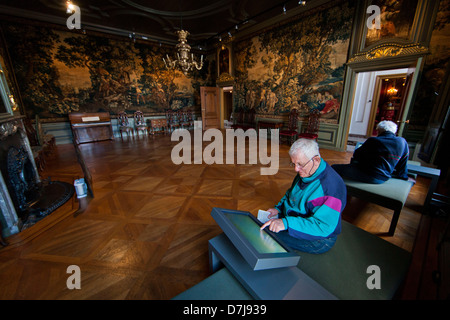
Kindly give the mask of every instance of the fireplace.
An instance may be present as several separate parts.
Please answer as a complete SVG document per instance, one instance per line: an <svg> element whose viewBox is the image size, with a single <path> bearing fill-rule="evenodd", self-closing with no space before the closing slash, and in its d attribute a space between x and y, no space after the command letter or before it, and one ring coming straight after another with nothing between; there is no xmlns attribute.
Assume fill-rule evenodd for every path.
<svg viewBox="0 0 450 320"><path fill-rule="evenodd" d="M72 185L64 182L56 181L41 181L34 159L32 149L29 143L22 121L22 117L13 117L6 120L0 120L0 216L0 220L2 227L2 232L5 237L17 233L48 215L72 197L74 190Z"/></svg>

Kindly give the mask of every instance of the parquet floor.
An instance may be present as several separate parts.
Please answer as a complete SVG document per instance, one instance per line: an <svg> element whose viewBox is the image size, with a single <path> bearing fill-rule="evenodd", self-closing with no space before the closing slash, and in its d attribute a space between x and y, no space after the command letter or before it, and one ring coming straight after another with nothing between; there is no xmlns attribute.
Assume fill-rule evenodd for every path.
<svg viewBox="0 0 450 320"><path fill-rule="evenodd" d="M295 173L289 166L288 146L280 146L280 168L276 175L260 176L260 165L207 164L176 165L171 162L171 150L178 142L170 142L170 135L138 140L121 140L82 144L80 148L92 175L95 196L84 209L74 213L80 204L76 197L31 228L37 231L24 240L18 235L9 237L10 246L0 249L0 299L169 299L209 276L207 241L222 232L210 215L212 207L223 207L256 213L258 209L267 209L277 203L291 183ZM411 252L421 215L419 211L425 197L427 182L419 178L400 217L395 236L383 238ZM387 232L392 214L389 210L353 199L345 210L344 219L372 233ZM47 160L47 166L41 177L72 182L83 175L72 145L59 145L54 156ZM66 285L68 265L79 265L81 272L81 289L69 290ZM352 154L321 149L322 157L330 163L347 163ZM42 227L43 220L56 219L52 225Z"/></svg>

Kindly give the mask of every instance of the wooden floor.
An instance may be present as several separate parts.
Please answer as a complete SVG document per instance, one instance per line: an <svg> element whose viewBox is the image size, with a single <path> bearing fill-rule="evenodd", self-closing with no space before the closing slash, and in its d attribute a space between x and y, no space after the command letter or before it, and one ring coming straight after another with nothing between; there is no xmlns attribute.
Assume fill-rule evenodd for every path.
<svg viewBox="0 0 450 320"><path fill-rule="evenodd" d="M267 176L260 175L260 165L208 165L204 164L176 165L171 162L171 150L179 142L171 142L169 134L138 140L121 140L82 144L80 148L93 177L95 196L84 209L76 213L79 203L76 197L31 228L8 238L10 246L0 249L0 299L169 299L209 276L207 241L222 232L210 215L213 206L249 211L256 215L257 209L266 209L275 205L290 186L295 173L289 166L288 146L280 146L280 167L277 175ZM419 211L424 199L428 181L419 179L412 190L400 217L395 236L383 238L407 250L412 250L421 215ZM381 235L388 230L392 214L391 210L352 199L344 210L344 219L370 232ZM83 176L72 145L59 145L55 154L49 159L43 177L70 182ZM81 290L69 290L66 285L68 265L79 265L81 272ZM331 164L348 162L352 154L321 149L322 157Z"/></svg>

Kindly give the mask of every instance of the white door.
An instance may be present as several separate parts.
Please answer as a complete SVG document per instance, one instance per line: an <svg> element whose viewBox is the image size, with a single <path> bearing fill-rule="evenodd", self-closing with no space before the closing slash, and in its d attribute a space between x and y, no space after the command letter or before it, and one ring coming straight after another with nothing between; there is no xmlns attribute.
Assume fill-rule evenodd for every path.
<svg viewBox="0 0 450 320"><path fill-rule="evenodd" d="M388 75L405 74L409 71L405 68L400 69L369 72L362 72L357 74L357 83L354 96L351 120L349 131L349 135L360 136L367 136L368 129L371 119L373 97L376 85L376 81L378 76Z"/></svg>

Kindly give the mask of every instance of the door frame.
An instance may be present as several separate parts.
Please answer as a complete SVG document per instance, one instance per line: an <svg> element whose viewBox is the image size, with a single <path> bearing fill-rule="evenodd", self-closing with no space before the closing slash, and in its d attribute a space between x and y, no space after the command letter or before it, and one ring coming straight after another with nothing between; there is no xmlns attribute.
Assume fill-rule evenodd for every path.
<svg viewBox="0 0 450 320"><path fill-rule="evenodd" d="M369 60L359 62L347 63L347 69L344 81L344 89L342 101L342 111L339 117L339 121L342 125L337 133L337 149L345 152L347 144L353 107L353 103L355 99L356 84L357 74L361 72L382 71L384 70L405 68L416 69L411 80L411 86L406 98L404 111L398 127L398 135L401 136L403 132L406 120L409 115L416 93L417 89L420 71L424 63L424 56L421 54L416 54L395 59L381 59L377 61Z"/></svg>
<svg viewBox="0 0 450 320"><path fill-rule="evenodd" d="M200 89L201 106L202 126L202 130L209 129L209 123L207 128L207 124L208 114L206 113L208 108L206 104L208 100L206 99L206 95L207 91L211 91L214 90L215 100L215 110L216 118L218 122L217 128L221 127L220 123L223 116L223 111L221 110L221 106L223 103L223 98L221 94L221 88L217 87L211 87L201 86ZM215 126L210 127L215 129Z"/></svg>
<svg viewBox="0 0 450 320"><path fill-rule="evenodd" d="M370 116L366 132L366 137L371 137L374 127L376 118L376 114L378 107L381 91L382 84L385 79L400 78L406 78L407 74L405 73L396 73L398 74L380 75L376 76L375 86L372 99L372 103L371 107ZM406 92L406 97L404 96L401 103L401 109L403 106L403 110L400 110L400 114L399 119L403 118L404 109L406 105L405 104L406 99L408 92ZM400 123L400 121L397 122Z"/></svg>

